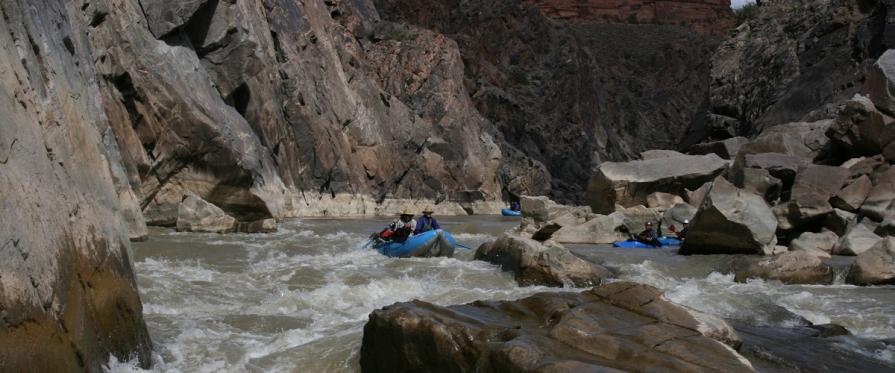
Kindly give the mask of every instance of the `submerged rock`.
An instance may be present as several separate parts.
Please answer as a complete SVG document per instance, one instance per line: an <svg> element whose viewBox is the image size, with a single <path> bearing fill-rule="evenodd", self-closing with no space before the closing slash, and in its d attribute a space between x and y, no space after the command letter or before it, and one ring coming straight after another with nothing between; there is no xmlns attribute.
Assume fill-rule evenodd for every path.
<svg viewBox="0 0 895 373"><path fill-rule="evenodd" d="M753 372L751 364L725 344L705 335L716 336L736 345L739 339L728 324L716 319L709 323L685 308L667 301L657 289L647 285L619 282L580 293L543 293L516 301L480 301L465 305L442 307L419 301L396 304L373 312L365 326L361 354L361 370L366 372L422 371L431 372L452 372L465 371L490 372L535 371L566 372L628 370L633 371Z"/></svg>
<svg viewBox="0 0 895 373"><path fill-rule="evenodd" d="M553 244L543 244L532 239L506 234L495 241L488 242L480 246L475 253L475 259L484 261L501 266L503 270L513 272L516 280L522 286L541 285L559 287L570 286L583 287L599 285L603 280L611 275L610 271L598 265L577 257L564 247Z"/></svg>
<svg viewBox="0 0 895 373"><path fill-rule="evenodd" d="M740 264L735 272L735 281L744 282L751 278L758 278L768 280L778 280L786 284L832 284L834 274L832 268L811 252L801 250L787 252L775 257L756 261L750 261Z"/></svg>
<svg viewBox="0 0 895 373"><path fill-rule="evenodd" d="M777 221L770 208L762 197L737 188L720 176L715 181L705 200L692 221L687 238L680 250L679 254L761 254L771 251L776 244Z"/></svg>
<svg viewBox="0 0 895 373"><path fill-rule="evenodd" d="M596 213L607 214L615 211L616 204L628 207L646 204L648 195L657 192L662 192L677 195L683 195L686 189L696 189L725 171L729 164L715 154L698 156L684 156L625 162L606 162L601 164L590 181L586 195L587 202Z"/></svg>
<svg viewBox="0 0 895 373"><path fill-rule="evenodd" d="M895 284L895 238L890 237L881 240L870 249L858 255L848 274L846 281L851 284L860 285L882 285Z"/></svg>

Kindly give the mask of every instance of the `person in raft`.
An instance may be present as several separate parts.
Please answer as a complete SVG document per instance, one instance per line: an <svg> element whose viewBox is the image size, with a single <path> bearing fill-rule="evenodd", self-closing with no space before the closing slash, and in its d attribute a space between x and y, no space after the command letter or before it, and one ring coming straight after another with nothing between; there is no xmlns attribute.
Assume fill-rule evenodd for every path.
<svg viewBox="0 0 895 373"><path fill-rule="evenodd" d="M519 202L517 201L515 201L511 203L510 209L513 211L521 211L521 206Z"/></svg>
<svg viewBox="0 0 895 373"><path fill-rule="evenodd" d="M685 240L688 232L689 220L685 219L682 224L684 225L680 231L676 231L676 229L674 225L670 226L669 229L672 233L675 233L676 237L680 240Z"/></svg>
<svg viewBox="0 0 895 373"><path fill-rule="evenodd" d="M439 224L437 220L432 216L434 212L434 208L431 206L427 206L423 211L423 215L417 221L415 227L414 234L416 235L430 231L435 230L441 229Z"/></svg>
<svg viewBox="0 0 895 373"><path fill-rule="evenodd" d="M385 241L403 242L414 235L414 229L417 224L416 220L413 218L414 214L409 208L404 208L398 219L393 222L384 230L379 234L379 238Z"/></svg>
<svg viewBox="0 0 895 373"><path fill-rule="evenodd" d="M648 245L657 246L661 246L661 242L659 240L657 232L654 228L652 222L649 221L645 223L645 229L636 236L636 240L640 242Z"/></svg>

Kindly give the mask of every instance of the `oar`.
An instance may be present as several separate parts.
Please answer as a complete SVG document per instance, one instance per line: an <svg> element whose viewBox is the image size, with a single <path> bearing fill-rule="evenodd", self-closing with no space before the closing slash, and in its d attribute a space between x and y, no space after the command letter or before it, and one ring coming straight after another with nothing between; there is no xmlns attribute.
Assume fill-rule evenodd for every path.
<svg viewBox="0 0 895 373"><path fill-rule="evenodd" d="M471 250L475 250L477 249L471 248L469 247L464 245L458 244L455 246L463 249Z"/></svg>

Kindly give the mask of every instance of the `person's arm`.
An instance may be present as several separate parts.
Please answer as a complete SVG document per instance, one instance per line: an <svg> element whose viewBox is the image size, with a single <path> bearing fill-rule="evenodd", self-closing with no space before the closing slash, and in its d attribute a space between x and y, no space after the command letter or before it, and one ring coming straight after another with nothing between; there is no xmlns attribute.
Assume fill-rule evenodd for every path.
<svg viewBox="0 0 895 373"><path fill-rule="evenodd" d="M437 220L438 219L432 218L432 225L433 229L437 230L441 229L441 228Z"/></svg>

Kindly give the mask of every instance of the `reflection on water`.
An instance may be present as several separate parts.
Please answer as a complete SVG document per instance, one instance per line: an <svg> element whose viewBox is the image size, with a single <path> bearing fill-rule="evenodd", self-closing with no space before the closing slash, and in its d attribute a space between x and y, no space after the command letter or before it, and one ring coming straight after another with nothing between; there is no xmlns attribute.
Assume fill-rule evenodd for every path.
<svg viewBox="0 0 895 373"><path fill-rule="evenodd" d="M549 289L537 287L519 288L510 276L485 263L472 261L472 252L460 249L455 259L389 259L363 247L369 234L382 228L387 220L344 220L295 220L282 223L278 233L263 235L224 235L176 233L170 230L154 229L149 242L135 244L135 263L147 322L155 344L154 371L191 372L230 371L305 371L320 372L359 371L359 351L363 325L372 310L400 301L420 299L443 305L464 303L480 299L515 299ZM793 313L815 322L838 322L859 335L876 338L895 338L895 291L891 288L858 288L847 286L784 286L774 282L733 283L732 276L715 272L730 259L724 256L682 257L669 250L619 250L606 247L576 246L573 251L617 270L619 278L652 284L666 290L669 299L714 315L765 325L790 325L799 322ZM474 248L515 225L517 220L494 217L443 218L443 225L463 244ZM894 351L863 351L890 360ZM130 363L115 364L111 370L134 370Z"/></svg>

